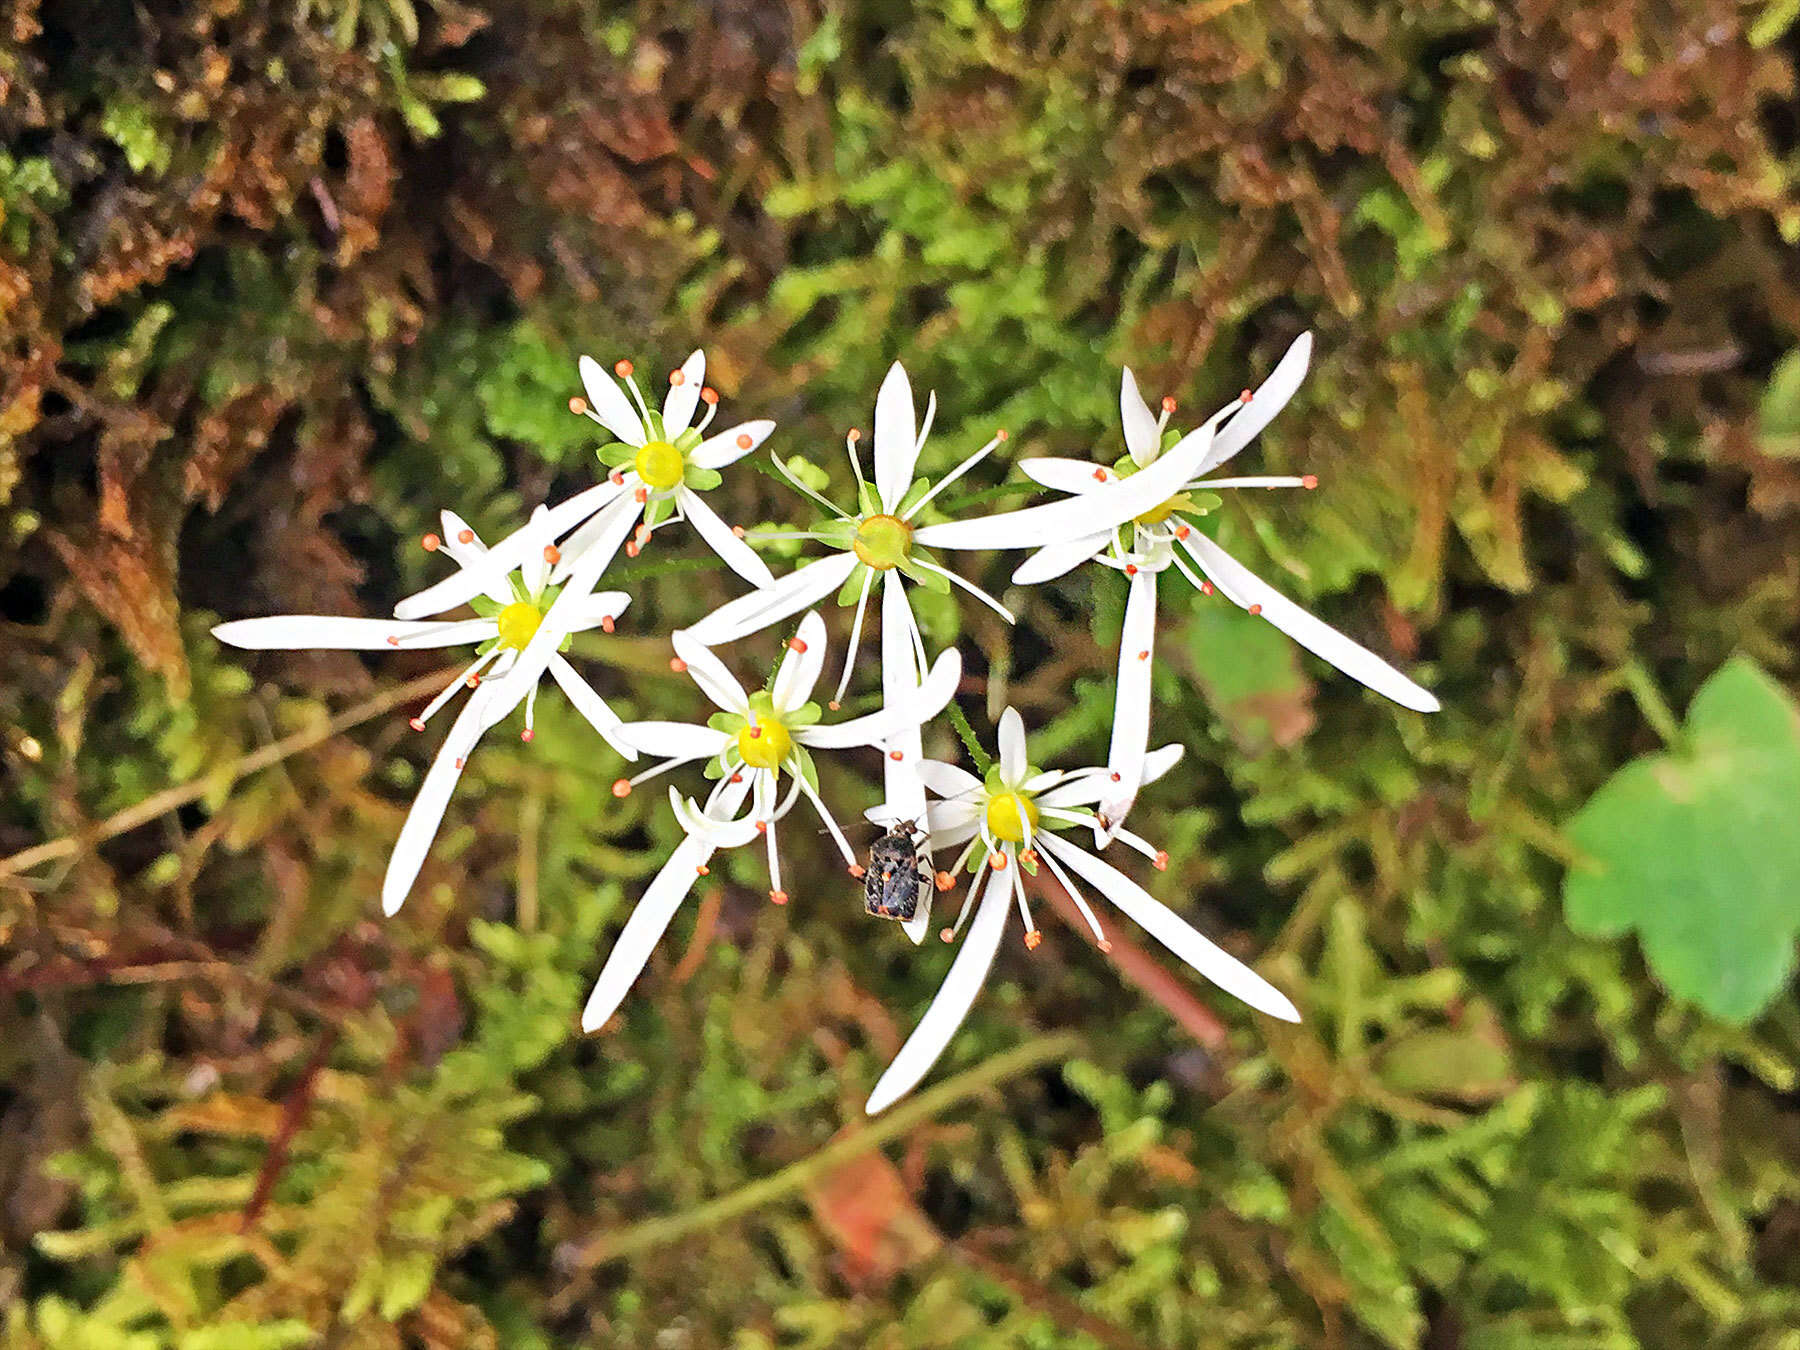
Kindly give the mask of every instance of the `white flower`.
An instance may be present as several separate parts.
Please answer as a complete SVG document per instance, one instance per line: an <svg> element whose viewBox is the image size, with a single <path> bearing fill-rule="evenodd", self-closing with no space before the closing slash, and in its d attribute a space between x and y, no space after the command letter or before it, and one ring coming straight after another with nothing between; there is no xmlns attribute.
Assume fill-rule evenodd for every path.
<svg viewBox="0 0 1800 1350"><path fill-rule="evenodd" d="M248 649L332 648L350 650L417 649L477 644L477 657L410 724L417 731L464 686L476 690L456 718L411 807L390 860L381 893L384 911L397 912L416 878L467 759L482 734L525 702L524 741L532 740L537 676L527 684L509 678L560 596L551 576L558 553L542 507L514 538L525 537L531 545L511 572L486 566L491 556L472 528L448 510L442 513L443 536L425 535L424 548L448 554L464 575L475 571L488 578L470 600L480 617L465 620L411 621L304 615L287 615L227 622L212 629L220 641ZM577 709L626 759L636 759L636 751L618 735L621 722L605 701L560 653L567 641L557 642L543 665ZM630 601L622 592L589 593L571 610L565 636L599 626L609 632Z"/></svg>
<svg viewBox="0 0 1800 1350"><path fill-rule="evenodd" d="M691 638L710 646L736 640L810 607L835 591L841 605L856 604L841 677L828 706L838 708L854 669L871 592L880 583L883 702L886 709L904 711L928 668L924 645L908 596L907 582L943 593L959 586L1011 622L1014 616L996 599L936 561L919 542L934 526L915 526L916 515L1006 439L1003 431L935 482L914 477L917 461L935 416L935 394L929 397L922 427L916 420L913 392L902 365L894 363L878 392L874 420L874 482L864 479L854 430L847 439L847 453L859 490L855 512L843 511L804 483L776 457L774 466L793 486L828 513L828 520L797 537L823 542L837 551L809 562L768 587L728 603L687 630ZM918 727L923 718L908 715L886 763L886 823L919 819L925 808L924 788L913 767L922 753ZM903 927L915 943L922 940L930 918L928 896Z"/></svg>
<svg viewBox="0 0 1800 1350"><path fill-rule="evenodd" d="M1196 470L1176 490L1130 521L1130 526L1099 526L1041 548L1015 571L1013 580L1020 584L1046 582L1093 558L1131 578L1119 654L1116 702L1108 764L1113 785L1101 799L1096 829L1102 843L1128 812L1138 790L1148 738L1158 573L1172 565L1205 594L1216 589L1234 604L1264 618L1312 652L1375 691L1410 709L1429 712L1440 707L1436 698L1378 656L1318 620L1257 578L1190 522L1221 505L1218 490L1242 488L1317 487L1314 476L1203 477L1239 453L1290 400L1305 375L1312 343L1309 333L1296 340L1261 387L1225 408L1213 421L1224 419ZM1122 375L1120 403L1127 457L1110 466L1054 457L1022 460L1020 469L1042 485L1073 494L1073 501L1093 500L1117 484L1136 481L1175 451L1162 449L1173 400L1164 398L1160 417L1151 415L1129 368Z"/></svg>
<svg viewBox="0 0 1800 1350"><path fill-rule="evenodd" d="M982 780L949 763L926 761L921 769L936 800L929 808L928 827L938 847L966 846L953 871L969 866L974 874L958 925L942 934L949 942L973 912L970 930L929 1010L874 1088L866 1109L875 1115L912 1089L931 1068L966 1015L992 963L1009 913L1016 906L1024 921L1026 947L1035 949L1040 939L1027 906L1021 867L1035 874L1038 863L1046 865L1086 918L1103 949L1108 947L1101 925L1074 879L1079 876L1201 974L1258 1010L1287 1021L1300 1020L1293 1003L1254 972L1224 952L1112 865L1053 832L1093 824L1089 805L1098 801L1110 775L1103 769L1043 772L1029 764L1023 723L1016 711L1008 707L999 724L999 760ZM1167 746L1146 757L1145 781L1155 781L1180 758L1180 746ZM1167 857L1131 832L1118 827L1114 837L1166 868Z"/></svg>
<svg viewBox="0 0 1800 1350"><path fill-rule="evenodd" d="M584 1030L595 1030L611 1017L715 849L743 846L762 836L766 843L772 902L784 904L776 825L804 795L820 817L854 877L863 874L854 851L821 798L811 753L889 744L907 718L935 716L953 697L962 671L958 652L941 653L914 701L832 725L819 724L820 710L810 699L827 655L824 622L811 612L802 621L768 689L747 693L713 652L687 634L674 635L677 659L719 710L703 724L645 720L624 725L619 734L645 753L664 760L633 779L619 779L612 790L623 797L637 784L680 765L706 761L708 774L718 780L703 806L671 790L671 801L687 834L634 909L597 982L583 1015Z"/></svg>

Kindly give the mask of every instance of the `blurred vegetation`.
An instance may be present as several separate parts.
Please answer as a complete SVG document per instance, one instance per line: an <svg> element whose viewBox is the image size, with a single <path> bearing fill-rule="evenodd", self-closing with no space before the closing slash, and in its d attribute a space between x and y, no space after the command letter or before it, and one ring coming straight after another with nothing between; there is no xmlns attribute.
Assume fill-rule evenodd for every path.
<svg viewBox="0 0 1800 1350"><path fill-rule="evenodd" d="M1774 875L1757 996L1701 1012L1706 980L1644 965L1642 898L1570 930L1561 889L1582 848L1561 828L1623 765L1660 750L1703 683L1735 655L1791 689L1800 677L1800 326L1794 4L1269 0L837 3L388 0L0 0L0 858L61 839L30 868L0 864L0 1342L7 1350L455 1346L1745 1347L1800 1347L1800 1010L1790 971L1795 876ZM382 614L433 567L413 543L447 504L492 534L592 478L590 429L565 411L579 351L669 367L699 341L731 410L781 419L773 450L829 465L894 357L943 404L928 456L945 465L1007 425L1013 454L1116 451L1117 365L1197 409L1227 399L1309 326L1320 350L1308 385L1252 452L1273 470L1318 473L1322 490L1234 503L1221 537L1291 593L1417 673L1446 704L1432 719L1399 712L1234 612L1173 587L1156 732L1191 752L1140 808L1173 860L1157 891L1269 973L1307 1013L1289 1029L1160 969L1121 932L1110 960L1058 928L1033 955L1012 943L919 1112L835 1148L951 957L870 921L837 874L781 911L765 904L754 859L720 859L612 1029L580 1038L578 1007L627 906L675 837L657 793L613 799L611 754L549 697L532 747L500 735L474 759L417 891L399 920L373 919L380 869L436 736L410 737L392 690L435 670L437 657L222 653L206 632L216 618L296 611ZM1093 568L1016 601L1019 629L944 606L931 636L965 645L975 717L1014 701L1072 764L1102 757L1122 585ZM575 651L627 715L692 713L659 635L736 591L695 549L660 542L624 571L638 598L616 637ZM784 520L802 504L746 467L715 498L739 520Z"/></svg>

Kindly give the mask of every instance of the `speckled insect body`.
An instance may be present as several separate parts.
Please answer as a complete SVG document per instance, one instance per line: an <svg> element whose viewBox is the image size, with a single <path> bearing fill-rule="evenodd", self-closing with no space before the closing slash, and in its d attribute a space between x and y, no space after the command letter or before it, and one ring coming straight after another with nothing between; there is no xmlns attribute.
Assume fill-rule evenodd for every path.
<svg viewBox="0 0 1800 1350"><path fill-rule="evenodd" d="M905 922L915 916L922 886L930 882L932 874L921 862L918 851L919 832L914 821L897 823L871 844L868 865L864 875L866 908L869 915Z"/></svg>

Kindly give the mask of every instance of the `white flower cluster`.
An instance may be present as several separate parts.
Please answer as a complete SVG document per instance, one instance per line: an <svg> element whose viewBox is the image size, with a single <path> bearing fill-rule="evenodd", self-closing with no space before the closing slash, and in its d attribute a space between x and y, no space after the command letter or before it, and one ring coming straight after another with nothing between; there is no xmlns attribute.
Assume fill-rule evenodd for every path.
<svg viewBox="0 0 1800 1350"><path fill-rule="evenodd" d="M906 372L895 363L876 397L871 475L865 477L857 432L846 443L858 497L847 510L827 501L776 456L773 467L827 516L803 537L829 550L780 578L704 500L725 469L759 447L775 423L756 419L708 435L719 403L698 350L672 374L660 409L651 407L622 359L610 375L587 356L579 362L585 395L570 406L603 428L605 480L550 508L490 548L453 512L423 545L455 561L458 571L397 604L393 620L294 615L225 622L213 632L237 647L363 649L476 646L475 660L411 722L418 730L464 686L472 689L415 797L384 878L383 909L394 914L411 890L468 757L483 734L524 704L523 740L532 740L534 703L545 672L620 756L657 762L612 787L617 796L678 766L701 765L714 784L703 800L668 792L685 837L639 899L605 965L582 1018L590 1032L609 1021L715 850L763 843L774 903L785 903L776 827L803 797L822 820L852 876L899 898L904 930L917 943L929 928L931 897L966 869L973 879L948 943L973 919L937 999L877 1085L867 1108L877 1112L911 1089L932 1066L972 1004L1015 907L1029 948L1038 944L1025 882L1045 867L1107 946L1084 882L1209 979L1266 1014L1297 1021L1290 1001L1098 855L1116 841L1164 868L1168 859L1124 824L1139 790L1175 765L1181 747L1148 748L1158 575L1172 567L1196 587L1260 616L1347 674L1409 709L1435 710L1435 698L1378 657L1306 613L1232 559L1194 523L1219 506L1224 489L1316 486L1313 477L1209 477L1254 439L1300 386L1311 342L1303 335L1264 382L1183 435L1169 429L1172 399L1153 417L1126 369L1120 403L1126 454L1114 463L1025 458L1023 472L1064 498L1024 509L921 522L927 507L1006 439L1004 431L935 482L914 473L936 409L930 397L920 424ZM934 556L960 550L1031 550L1012 581L1039 584L1094 561L1130 578L1107 765L1047 772L1031 764L1022 719L1009 707L998 723L998 756L983 778L922 755L922 728L950 704L962 676L957 650L931 655L910 603L911 590L964 591L1012 622L1008 609ZM754 589L672 636L675 669L687 672L716 709L704 722L622 721L563 654L576 632L613 629L630 597L596 587L621 551L633 557L667 524L683 521ZM866 815L913 841L872 879L821 794L816 758L828 752L869 748L882 752L885 800ZM832 595L855 612L830 711L848 691L871 600L879 590L880 711L831 723L812 696L826 663L825 625L813 608ZM803 614L769 683L748 694L712 649ZM955 849L956 861L941 871L932 860ZM1091 850L1066 836L1090 830ZM466 606L476 618L445 617Z"/></svg>

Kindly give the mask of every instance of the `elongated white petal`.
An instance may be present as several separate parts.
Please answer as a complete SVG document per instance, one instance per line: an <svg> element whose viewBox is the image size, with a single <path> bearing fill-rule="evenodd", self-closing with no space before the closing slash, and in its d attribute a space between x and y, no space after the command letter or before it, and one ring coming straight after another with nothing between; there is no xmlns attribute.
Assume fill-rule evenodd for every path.
<svg viewBox="0 0 1800 1350"><path fill-rule="evenodd" d="M1161 779L1179 763L1184 754L1184 747L1177 743L1170 743L1151 751L1146 755L1142 776L1142 782L1147 785Z"/></svg>
<svg viewBox="0 0 1800 1350"><path fill-rule="evenodd" d="M784 655L775 678L772 693L773 702L779 711L786 712L799 707L809 700L824 665L827 647L825 624L815 610L801 620L796 636Z"/></svg>
<svg viewBox="0 0 1800 1350"><path fill-rule="evenodd" d="M1259 1011L1289 1022L1299 1022L1299 1013L1291 1002L1264 979L1210 941L1116 868L1060 837L1044 832L1038 836L1039 847L1053 853L1067 868L1110 899L1114 905L1203 976Z"/></svg>
<svg viewBox="0 0 1800 1350"><path fill-rule="evenodd" d="M625 759L633 762L638 756L637 750L620 735L622 721L606 702L567 660L558 654L551 657L548 667L550 674L572 704L603 738Z"/></svg>
<svg viewBox="0 0 1800 1350"><path fill-rule="evenodd" d="M1369 688L1410 709L1431 713L1440 707L1438 699L1381 658L1310 614L1251 573L1203 533L1193 530L1183 542L1195 560L1225 595L1244 606L1259 605L1262 617L1304 647Z"/></svg>
<svg viewBox="0 0 1800 1350"><path fill-rule="evenodd" d="M735 641L812 606L839 589L858 563L854 555L847 552L813 560L764 588L728 602L686 630L696 640L710 647Z"/></svg>
<svg viewBox="0 0 1800 1350"><path fill-rule="evenodd" d="M676 631L671 640L678 658L685 663L689 675L701 689L721 710L741 714L745 712L749 699L742 687L716 654L685 631Z"/></svg>
<svg viewBox="0 0 1800 1350"><path fill-rule="evenodd" d="M899 362L895 362L884 379L877 396L874 418L874 481L883 510L891 513L897 510L911 483L918 456L918 446L913 393L906 373Z"/></svg>
<svg viewBox="0 0 1800 1350"><path fill-rule="evenodd" d="M1119 654L1115 704L1107 766L1110 772L1108 788L1100 800L1099 815L1113 827L1123 822L1141 786L1150 725L1157 599L1156 572L1140 570L1130 581ZM1110 826L1096 828L1097 842L1104 846L1113 837Z"/></svg>
<svg viewBox="0 0 1800 1350"><path fill-rule="evenodd" d="M618 619L630 605L630 595L621 591L603 591L591 594L575 607L571 616L574 626L570 630L576 632L585 631L601 624L608 619Z"/></svg>
<svg viewBox="0 0 1800 1350"><path fill-rule="evenodd" d="M672 441L691 424L704 381L705 363L703 352L697 349L687 359L681 369L681 381L672 383L664 401L662 414L666 436Z"/></svg>
<svg viewBox="0 0 1800 1350"><path fill-rule="evenodd" d="M1087 494L1110 482L1116 481L1116 476L1109 468L1087 461L1062 457L1031 457L1018 461L1018 468L1034 481L1053 490L1080 495Z"/></svg>
<svg viewBox="0 0 1800 1350"><path fill-rule="evenodd" d="M709 759L721 752L730 740L730 734L702 725L670 721L647 720L623 723L617 733L621 740L652 757L686 760Z"/></svg>
<svg viewBox="0 0 1800 1350"><path fill-rule="evenodd" d="M991 967L1010 911L1010 878L985 867L973 885L984 886L975 917L943 983L923 1018L877 1083L865 1108L869 1115L878 1114L915 1087L937 1061L966 1016Z"/></svg>
<svg viewBox="0 0 1800 1350"><path fill-rule="evenodd" d="M1116 479L1083 495L1002 514L934 524L918 528L913 539L922 546L958 549L1036 548L1115 527L1164 503L1193 477L1211 442L1211 428L1205 425L1190 433L1147 468L1125 479Z"/></svg>
<svg viewBox="0 0 1800 1350"><path fill-rule="evenodd" d="M1141 395L1134 374L1128 367L1122 373L1120 401L1121 418L1126 445L1133 461L1140 468L1153 461L1159 448L1159 434L1156 420Z"/></svg>
<svg viewBox="0 0 1800 1350"><path fill-rule="evenodd" d="M736 819L720 819L706 815L691 798L684 798L671 786L669 793L671 803L678 820L690 835L699 835L717 848L736 848L748 844L765 831L757 829L759 820L767 827L769 814L765 808L754 807L749 813ZM762 789L766 776L759 774L757 786Z"/></svg>
<svg viewBox="0 0 1800 1350"><path fill-rule="evenodd" d="M528 594L536 598L548 583L552 567L549 548L555 541L547 530L548 508L541 504L534 510L525 530L533 537L521 563L521 576Z"/></svg>
<svg viewBox="0 0 1800 1350"><path fill-rule="evenodd" d="M739 575L758 588L773 585L775 578L765 563L702 498L701 494L685 487L677 489L678 498L691 524L719 557Z"/></svg>
<svg viewBox="0 0 1800 1350"><path fill-rule="evenodd" d="M924 684L901 694L894 703L875 713L833 724L823 724L793 729L793 737L808 747L834 749L889 743L889 748L902 750L902 765L911 760L915 771L905 776L917 781L917 765L923 762L919 734L920 725L938 714L952 698L961 680L961 654L955 649L947 649L936 658ZM923 808L923 785L915 802L921 813ZM895 805L890 792L888 806ZM902 814L898 819L914 818ZM895 763L890 754L887 763ZM908 802L914 801L909 791Z"/></svg>
<svg viewBox="0 0 1800 1350"><path fill-rule="evenodd" d="M559 560L553 566L550 579L553 584L561 585L566 582L590 551L614 537L619 527L619 513L624 513L634 524L640 512L635 501L616 500L634 492L640 484L634 471L622 475L623 481L614 488L615 501L595 513L577 528L561 543Z"/></svg>
<svg viewBox="0 0 1800 1350"><path fill-rule="evenodd" d="M750 453L772 433L776 425L773 420L759 419L741 423L706 439L688 456L689 462L699 467L713 469L723 468Z"/></svg>
<svg viewBox="0 0 1800 1350"><path fill-rule="evenodd" d="M981 791L982 781L956 765L941 761L927 759L920 762L919 771L927 789L938 797L944 799L970 797Z"/></svg>
<svg viewBox="0 0 1800 1350"><path fill-rule="evenodd" d="M706 864L715 849L703 839L690 835L679 844L637 903L610 954L584 1010L581 1027L588 1033L600 1029L611 1017L640 974L675 913L698 879L697 868ZM718 804L725 814L733 813L749 793L748 781L726 786Z"/></svg>
<svg viewBox="0 0 1800 1350"><path fill-rule="evenodd" d="M1037 585L1059 578L1104 551L1111 537L1107 532L1043 546L1029 556L1014 572L1011 579L1016 585Z"/></svg>
<svg viewBox="0 0 1800 1350"><path fill-rule="evenodd" d="M942 846L937 837L940 833L946 833L961 830L964 839L974 832L977 820L985 812L985 805L977 798L933 801L928 807L926 824L933 836L934 846Z"/></svg>
<svg viewBox="0 0 1800 1350"><path fill-rule="evenodd" d="M493 710L504 694L495 683L484 684L461 709L424 779L408 813L392 853L384 878L381 897L384 912L391 916L400 909L419 873L465 764L483 732L506 713Z"/></svg>
<svg viewBox="0 0 1800 1350"><path fill-rule="evenodd" d="M1026 737L1022 717L1010 706L1003 711L999 722L998 733L999 760L1002 782L1009 788L1015 789L1023 783L1028 770L1028 757Z"/></svg>
<svg viewBox="0 0 1800 1350"><path fill-rule="evenodd" d="M646 433L642 422L628 397L610 375L591 357L584 355L579 358L578 367L589 404L598 420L619 440L630 445L640 447L646 442Z"/></svg>
<svg viewBox="0 0 1800 1350"><path fill-rule="evenodd" d="M1254 392L1250 403L1231 418L1217 434L1199 472L1204 473L1220 466L1241 451L1281 410L1297 391L1305 376L1312 348L1311 332L1301 335L1290 347L1269 377Z"/></svg>
<svg viewBox="0 0 1800 1350"><path fill-rule="evenodd" d="M540 550L539 533L523 527L495 545L469 566L397 603L394 611L399 619L417 619L449 610L484 592L505 594L503 584L507 574L521 565L535 543ZM538 529L554 539L600 512L624 491L622 487L607 481L588 489L549 509Z"/></svg>
<svg viewBox="0 0 1800 1350"><path fill-rule="evenodd" d="M494 635L493 620L411 623L387 620L310 615L282 615L232 621L215 626L211 631L220 641L244 649L267 650L333 649L350 650L382 650L397 646L409 648L436 648L482 641Z"/></svg>
<svg viewBox="0 0 1800 1350"><path fill-rule="evenodd" d="M1039 807L1047 810L1097 804L1113 787L1110 772L1102 768L1075 770L1057 785L1041 794L1037 799ZM1149 752L1145 757L1141 777L1141 785L1148 785L1163 778L1182 759L1183 747L1178 744L1169 744Z"/></svg>

